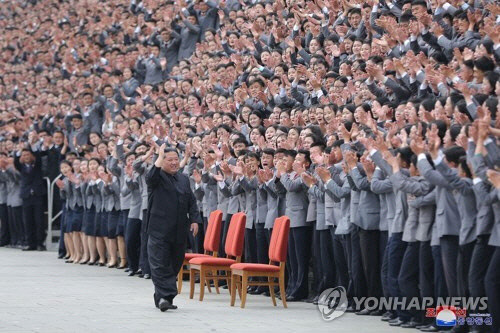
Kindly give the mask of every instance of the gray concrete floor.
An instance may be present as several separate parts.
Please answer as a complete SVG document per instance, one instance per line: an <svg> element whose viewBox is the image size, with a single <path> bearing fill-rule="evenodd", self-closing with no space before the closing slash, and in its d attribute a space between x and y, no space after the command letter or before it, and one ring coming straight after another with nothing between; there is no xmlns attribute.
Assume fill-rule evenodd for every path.
<svg viewBox="0 0 500 333"><path fill-rule="evenodd" d="M362 317L351 314L346 314L330 322L323 321L315 305L304 303L289 303L289 309L284 309L280 303L274 308L269 297L248 295L246 309L239 308L239 298L235 307L229 307L229 295L227 290L222 290L220 295L205 293L205 299L202 303L197 300L197 292L194 300L190 300L188 282L184 282L183 292L174 300L180 309L161 313L153 304L153 286L151 281L128 276L121 270L84 265L65 264L63 260L57 260L55 252L25 252L15 249L0 248L0 332L173 332L285 332L409 332L414 331L397 328L392 328L380 321L380 317Z"/></svg>

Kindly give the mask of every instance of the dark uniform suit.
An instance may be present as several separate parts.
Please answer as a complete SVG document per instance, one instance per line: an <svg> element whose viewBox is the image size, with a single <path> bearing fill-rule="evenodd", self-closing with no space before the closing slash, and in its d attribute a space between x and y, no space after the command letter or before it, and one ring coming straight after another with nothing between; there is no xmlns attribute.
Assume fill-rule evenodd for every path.
<svg viewBox="0 0 500 333"><path fill-rule="evenodd" d="M179 172L175 175L171 175L154 166L147 172L146 181L148 189L147 232L149 237L148 242L148 251L153 283L155 287L155 293L154 297L156 306L158 306L159 300L163 298L171 302L177 294L176 277L182 265L185 253L186 242L191 223L201 223L200 215L197 207L196 200L190 186L189 177Z"/></svg>

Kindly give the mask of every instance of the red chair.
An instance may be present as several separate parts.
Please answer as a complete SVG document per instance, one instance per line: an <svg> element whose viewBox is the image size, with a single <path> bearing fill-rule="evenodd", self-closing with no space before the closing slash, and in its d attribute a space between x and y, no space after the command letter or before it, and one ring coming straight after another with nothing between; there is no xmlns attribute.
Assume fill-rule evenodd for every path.
<svg viewBox="0 0 500 333"><path fill-rule="evenodd" d="M223 212L220 210L216 210L211 213L209 219L206 233L204 241L204 254L196 253L186 253L183 263L177 277L178 281L178 292L180 295L182 288L183 274L190 272L183 267L189 264L189 260L199 257L217 257L219 248L222 223ZM209 291L211 291L209 284L208 287Z"/></svg>
<svg viewBox="0 0 500 333"><path fill-rule="evenodd" d="M245 307L247 291L247 285L260 286L268 286L274 307L277 306L274 291L274 287L279 285L283 306L287 308L285 289L285 265L287 253L288 240L290 225L290 219L286 216L276 218L271 237L268 255L270 260L269 264L242 263L238 263L231 265L231 306L234 306L236 297L235 292L236 286L241 292L241 308ZM248 277L267 277L269 282L257 281L248 281ZM274 282L277 277L278 282Z"/></svg>
<svg viewBox="0 0 500 333"><path fill-rule="evenodd" d="M214 285L217 287L219 279L225 279L229 287L230 284L230 267L232 264L241 262L241 258L243 250L246 216L243 212L232 215L225 244L226 258L202 257L194 258L189 261L190 269L190 298L192 299L194 295L195 283L195 275L198 270L200 277L200 293L199 300L202 301L204 296L205 281L210 280L214 280ZM226 272L226 275L206 274L218 271L222 271ZM217 293L219 293L217 288L216 287Z"/></svg>

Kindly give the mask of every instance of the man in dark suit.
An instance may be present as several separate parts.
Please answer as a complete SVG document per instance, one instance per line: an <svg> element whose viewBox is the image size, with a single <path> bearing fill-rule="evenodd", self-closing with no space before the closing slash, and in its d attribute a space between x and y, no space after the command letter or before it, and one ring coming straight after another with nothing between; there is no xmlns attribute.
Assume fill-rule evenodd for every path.
<svg viewBox="0 0 500 333"><path fill-rule="evenodd" d="M23 218L28 246L23 250L45 250L44 242L45 238L45 228L43 218L43 202L42 198L46 191L43 181L42 163L40 154L31 150L26 148L16 154L14 162L15 167L21 174L21 196L23 200L23 204L22 208L23 214Z"/></svg>
<svg viewBox="0 0 500 333"><path fill-rule="evenodd" d="M156 306L163 312L169 309L177 309L172 300L177 294L176 277L183 263L189 229L196 236L201 219L194 194L191 189L189 178L185 174L179 173L179 157L177 151L173 149L165 149L165 143L157 151L158 157L153 166L147 174L146 179L148 190L148 214L147 218L148 248L149 259L153 283L155 287L154 301Z"/></svg>

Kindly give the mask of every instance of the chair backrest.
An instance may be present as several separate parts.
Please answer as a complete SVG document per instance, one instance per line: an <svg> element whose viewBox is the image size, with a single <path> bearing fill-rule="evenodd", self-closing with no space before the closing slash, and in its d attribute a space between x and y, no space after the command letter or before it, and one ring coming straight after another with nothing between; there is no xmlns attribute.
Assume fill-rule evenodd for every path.
<svg viewBox="0 0 500 333"><path fill-rule="evenodd" d="M245 213L239 212L232 216L228 230L227 235L225 246L225 251L228 256L241 257L243 253L244 235L245 231L246 217Z"/></svg>
<svg viewBox="0 0 500 333"><path fill-rule="evenodd" d="M204 247L205 251L218 252L220 244L221 227L222 223L223 212L220 210L216 210L211 213L209 219L206 233L204 241Z"/></svg>
<svg viewBox="0 0 500 333"><path fill-rule="evenodd" d="M284 262L286 261L289 231L290 229L290 220L288 216L283 216L276 219L275 222L270 240L269 253L268 253L270 261L277 262Z"/></svg>

